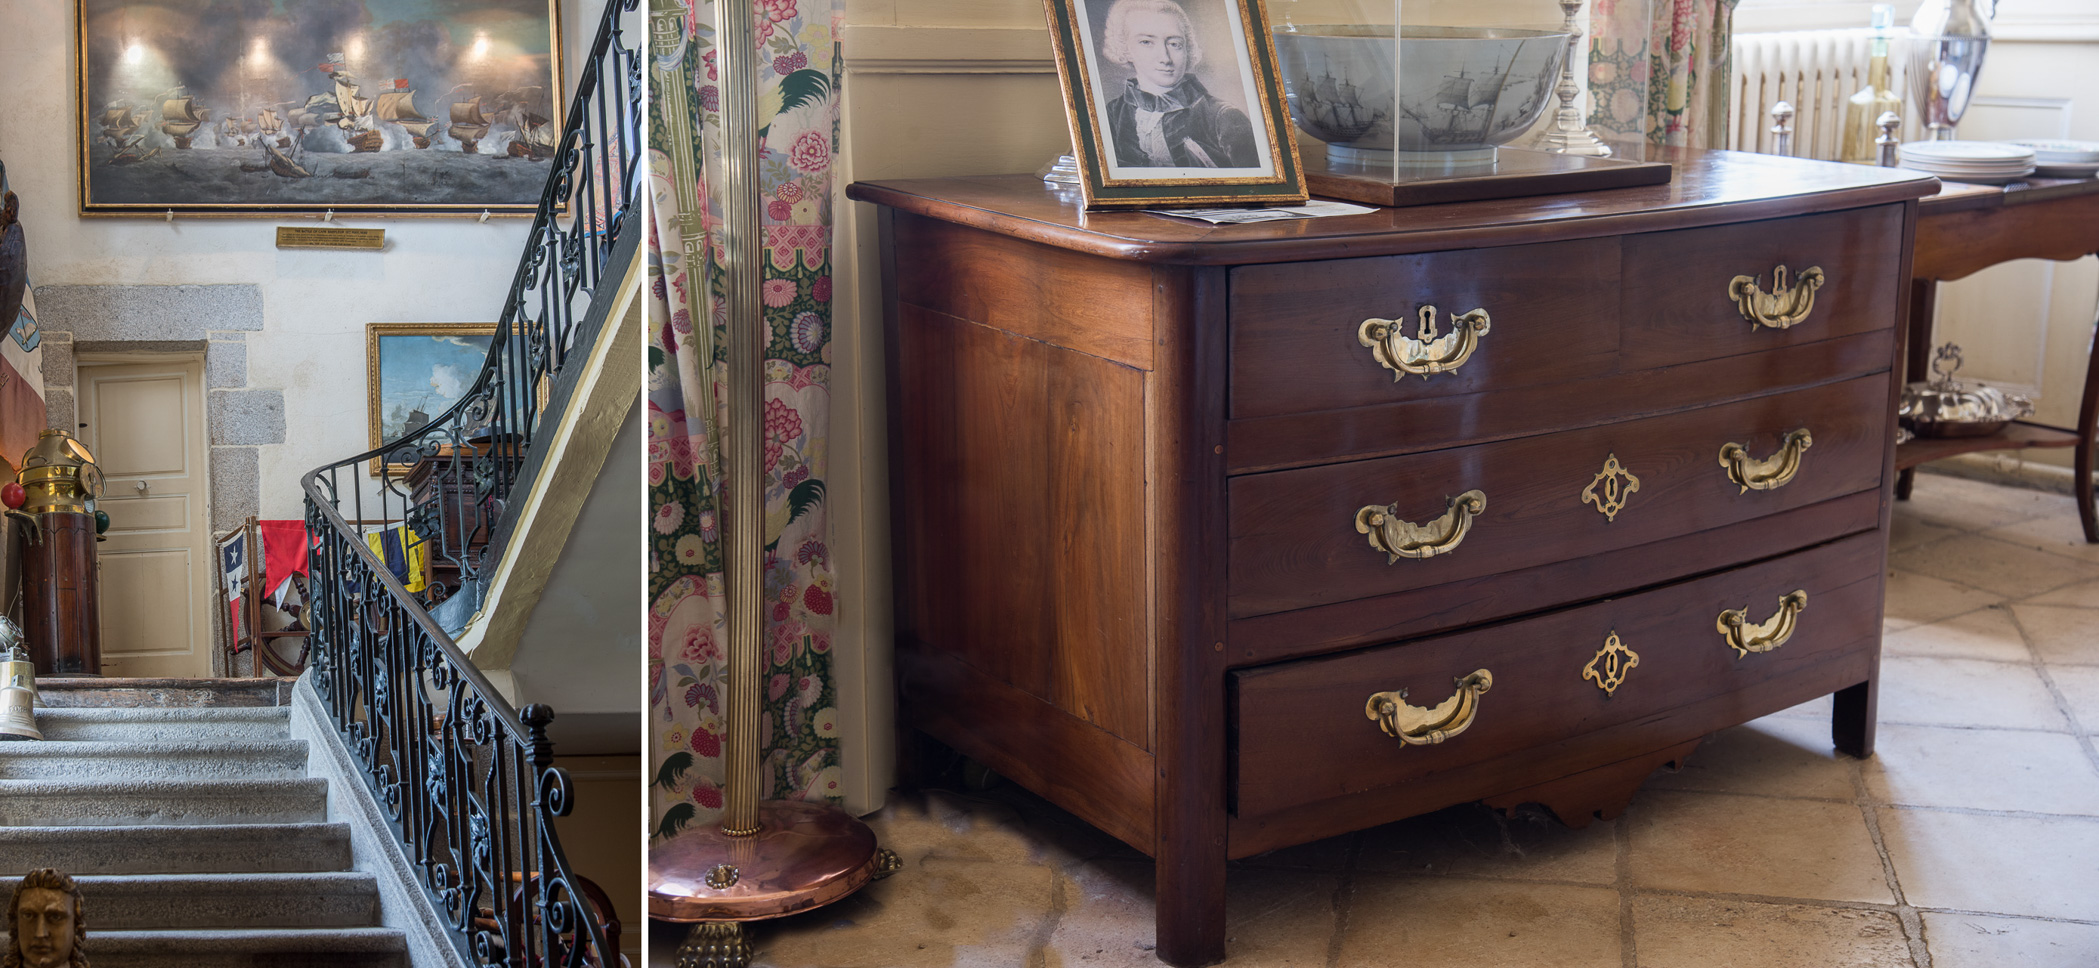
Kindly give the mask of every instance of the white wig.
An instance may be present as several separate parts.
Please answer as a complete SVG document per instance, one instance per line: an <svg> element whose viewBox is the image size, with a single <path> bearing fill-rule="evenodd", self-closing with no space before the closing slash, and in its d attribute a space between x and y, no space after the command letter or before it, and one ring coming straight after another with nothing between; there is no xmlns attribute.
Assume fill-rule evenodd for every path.
<svg viewBox="0 0 2099 968"><path fill-rule="evenodd" d="M1159 12L1171 14L1179 19L1188 54L1188 70L1200 65L1202 58L1201 46L1195 35L1192 23L1180 3L1175 0L1116 0L1108 13L1103 32L1102 56L1109 62L1127 64L1133 61L1127 45L1127 22L1132 13Z"/></svg>

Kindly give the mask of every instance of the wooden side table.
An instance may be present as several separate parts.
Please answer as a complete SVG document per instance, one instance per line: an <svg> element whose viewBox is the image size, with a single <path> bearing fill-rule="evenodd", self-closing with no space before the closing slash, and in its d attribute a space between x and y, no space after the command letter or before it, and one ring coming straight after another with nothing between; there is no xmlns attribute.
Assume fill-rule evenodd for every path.
<svg viewBox="0 0 2099 968"><path fill-rule="evenodd" d="M2099 179L2054 179L2034 178L2001 187L1945 182L1940 194L1922 199L1916 230L1906 364L1908 381L1929 380L1935 295L1938 283L1962 278L1994 265L2024 257L2068 261L2099 252ZM1896 497L1908 499L1917 465L1962 453L2038 447L2075 447L2077 504L2087 542L2099 543L2099 509L2095 509L2093 479L2095 429L2099 431L2099 348L2095 348L2088 365L2075 430L2017 420L1995 435L1965 438L1919 438L1898 447Z"/></svg>

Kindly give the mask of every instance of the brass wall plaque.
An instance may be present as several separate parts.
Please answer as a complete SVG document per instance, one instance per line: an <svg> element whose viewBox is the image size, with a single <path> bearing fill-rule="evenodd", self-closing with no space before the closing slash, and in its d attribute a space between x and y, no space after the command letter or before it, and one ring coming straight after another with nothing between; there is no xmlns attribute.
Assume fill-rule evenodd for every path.
<svg viewBox="0 0 2099 968"><path fill-rule="evenodd" d="M307 226L279 226L276 231L276 247L281 248L302 248L380 250L385 245L385 230Z"/></svg>

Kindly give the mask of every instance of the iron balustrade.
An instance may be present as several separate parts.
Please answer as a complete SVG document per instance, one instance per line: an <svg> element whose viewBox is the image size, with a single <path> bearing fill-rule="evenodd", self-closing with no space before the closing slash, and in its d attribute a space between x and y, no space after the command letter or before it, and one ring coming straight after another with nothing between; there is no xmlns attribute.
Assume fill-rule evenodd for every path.
<svg viewBox="0 0 2099 968"><path fill-rule="evenodd" d="M528 489L544 457L530 447L577 377L568 362L589 356L616 288L635 259L640 228L642 43L630 43L620 21L638 8L639 0L609 0L553 151L552 168L484 364L461 399L436 417L367 452L314 469L302 479L310 535L313 682L433 903L446 919L461 954L477 965L529 967L619 964L552 825L574 805L567 772L554 766L546 729L555 714L543 704L517 710L494 689L430 612L445 591L472 586L496 567L514 517L505 514L512 495ZM421 550L444 580L416 595L367 543L366 528L407 526L404 551ZM368 496L365 476L376 463L376 493ZM510 153L541 160L522 142ZM412 483L403 473L421 465Z"/></svg>

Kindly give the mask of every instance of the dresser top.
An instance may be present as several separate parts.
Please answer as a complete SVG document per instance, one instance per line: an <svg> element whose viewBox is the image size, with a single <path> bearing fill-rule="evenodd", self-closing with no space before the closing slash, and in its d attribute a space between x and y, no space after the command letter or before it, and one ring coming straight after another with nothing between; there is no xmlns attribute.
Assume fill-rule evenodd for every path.
<svg viewBox="0 0 2099 968"><path fill-rule="evenodd" d="M847 197L1027 240L1107 257L1145 262L1216 265L1313 260L1567 240L1773 218L1904 201L1933 194L1937 180L1917 172L1727 151L1652 149L1647 157L1675 165L1673 180L1664 185L1508 199L1383 209L1360 215L1221 226L1143 212L1084 212L1076 192L1057 190L1031 174L858 182L848 187Z"/></svg>

